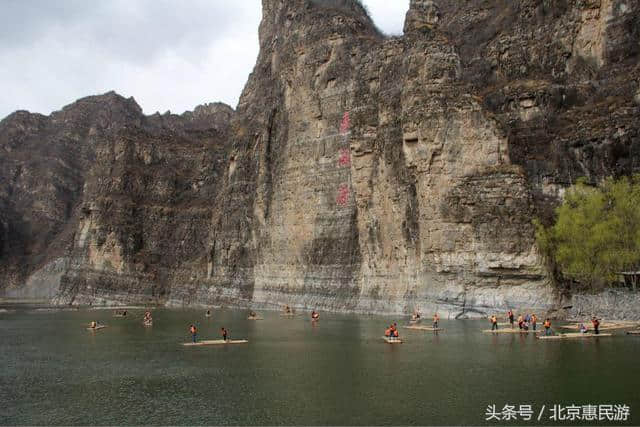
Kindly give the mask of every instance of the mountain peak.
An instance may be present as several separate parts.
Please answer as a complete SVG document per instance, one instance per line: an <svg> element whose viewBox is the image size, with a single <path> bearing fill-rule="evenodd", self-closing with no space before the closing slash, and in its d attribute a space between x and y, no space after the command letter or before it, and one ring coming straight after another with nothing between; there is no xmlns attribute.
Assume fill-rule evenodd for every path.
<svg viewBox="0 0 640 427"><path fill-rule="evenodd" d="M438 4L433 0L411 0L410 4L410 8L406 15L404 29L405 34L424 29L429 29L434 27L438 24L440 17L440 10Z"/></svg>
<svg viewBox="0 0 640 427"><path fill-rule="evenodd" d="M103 94L84 97L79 99L73 103L63 107L62 111L65 112L80 108L98 108L107 109L113 111L125 111L136 114L142 115L142 110L133 97L125 98L112 90Z"/></svg>

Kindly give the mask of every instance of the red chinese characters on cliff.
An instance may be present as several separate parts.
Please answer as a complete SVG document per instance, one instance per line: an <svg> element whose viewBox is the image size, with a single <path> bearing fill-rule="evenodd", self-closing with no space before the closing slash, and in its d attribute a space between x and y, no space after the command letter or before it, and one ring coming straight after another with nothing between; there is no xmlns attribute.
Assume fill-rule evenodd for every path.
<svg viewBox="0 0 640 427"><path fill-rule="evenodd" d="M348 148L343 148L341 149L340 150L340 155L338 161L339 166L343 167L347 167L350 166L351 162L350 151Z"/></svg>
<svg viewBox="0 0 640 427"><path fill-rule="evenodd" d="M340 134L344 134L348 132L350 127L350 118L349 113L348 111L344 113L340 127Z"/></svg>
<svg viewBox="0 0 640 427"><path fill-rule="evenodd" d="M341 206L345 206L348 202L349 200L350 192L349 188L347 184L343 184L339 187L338 191L338 195L336 199L337 204Z"/></svg>
<svg viewBox="0 0 640 427"><path fill-rule="evenodd" d="M341 184L338 190L338 194L336 200L337 205L341 206L345 206L349 202L350 192L349 186L346 184ZM350 154L350 150L347 148L341 148L338 163L340 167L345 167L350 166L351 159ZM348 111L343 114L343 117L340 126L340 134L345 135L348 133L350 126L350 116Z"/></svg>

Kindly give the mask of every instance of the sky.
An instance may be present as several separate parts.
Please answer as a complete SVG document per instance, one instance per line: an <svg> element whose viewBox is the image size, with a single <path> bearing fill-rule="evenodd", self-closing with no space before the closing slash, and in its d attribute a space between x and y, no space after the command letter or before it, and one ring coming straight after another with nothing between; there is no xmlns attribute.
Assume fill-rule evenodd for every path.
<svg viewBox="0 0 640 427"><path fill-rule="evenodd" d="M203 103L221 101L235 107L258 53L258 27L261 17L261 0L107 0L99 1L77 0L0 0L0 115L0 119L18 109L48 114L84 96L99 94L113 90L126 97L133 96L146 114L168 111L181 113ZM409 0L364 0L376 25L386 34L401 34Z"/></svg>

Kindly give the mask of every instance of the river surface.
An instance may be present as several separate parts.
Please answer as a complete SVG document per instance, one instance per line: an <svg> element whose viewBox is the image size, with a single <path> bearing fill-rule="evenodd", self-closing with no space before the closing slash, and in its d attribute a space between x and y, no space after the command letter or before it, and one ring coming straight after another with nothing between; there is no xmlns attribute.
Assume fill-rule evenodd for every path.
<svg viewBox="0 0 640 427"><path fill-rule="evenodd" d="M206 319L203 310L153 310L154 325L146 328L141 325L142 310L130 310L128 318L114 318L110 310L83 310L76 312L33 311L22 307L11 313L0 313L0 424L67 424L156 424L187 425L210 424L275 425L383 425L520 424L524 421L487 421L487 407L494 404L498 413L507 405L531 405L534 412L532 424L573 424L568 421L549 421L552 405L580 405L627 404L631 415L627 422L601 420L585 424L640 425L640 337L620 335L594 340L541 341L531 336L483 334L489 323L477 320L441 321L442 333L400 330L405 344L387 345L381 338L386 325L398 318L324 313L316 326L304 316L284 318L273 312L263 312L261 321L246 321L246 310L214 310L212 318ZM181 346L190 339L187 328L192 322L198 325L200 339L218 339L221 325L231 330L232 339L248 338L249 344L195 347ZM110 326L94 333L84 328L93 319ZM535 420L545 404L540 421Z"/></svg>

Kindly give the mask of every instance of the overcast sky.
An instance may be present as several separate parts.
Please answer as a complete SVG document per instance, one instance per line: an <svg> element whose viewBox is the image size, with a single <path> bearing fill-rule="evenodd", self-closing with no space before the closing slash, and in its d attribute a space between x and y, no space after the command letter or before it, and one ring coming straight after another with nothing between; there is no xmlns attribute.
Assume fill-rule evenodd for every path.
<svg viewBox="0 0 640 427"><path fill-rule="evenodd" d="M82 97L114 90L126 97L133 96L147 114L169 110L179 114L205 102L222 101L235 108L241 91L254 64L258 51L258 27L261 17L261 0L0 0L0 119L19 108L47 114ZM377 26L387 34L400 34L410 0L364 0Z"/></svg>

